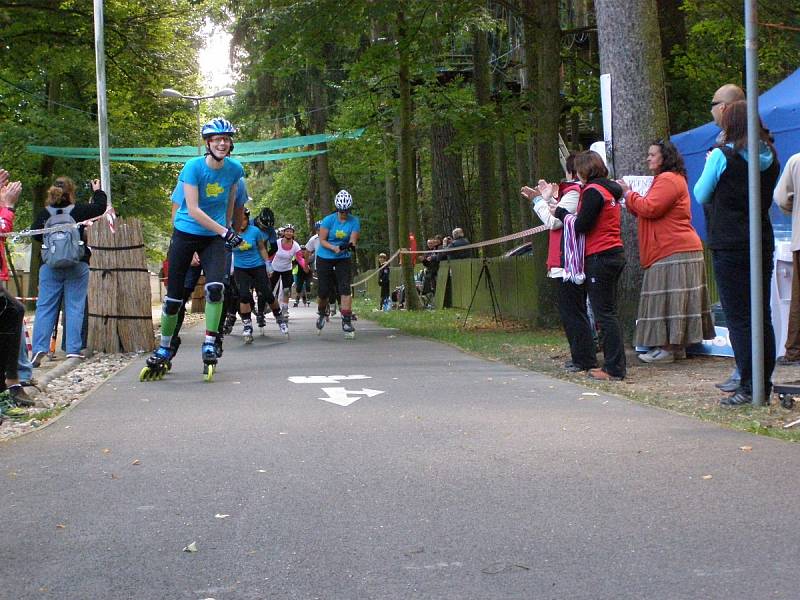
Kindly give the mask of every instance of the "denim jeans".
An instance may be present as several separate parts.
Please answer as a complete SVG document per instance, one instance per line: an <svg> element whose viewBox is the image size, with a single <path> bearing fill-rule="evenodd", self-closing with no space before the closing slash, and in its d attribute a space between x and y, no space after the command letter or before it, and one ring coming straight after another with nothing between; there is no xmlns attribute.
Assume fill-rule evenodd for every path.
<svg viewBox="0 0 800 600"><path fill-rule="evenodd" d="M737 367L741 375L740 389L748 393L752 393L752 344L750 285L750 265L749 250L712 250L712 258L716 281L722 306L724 310ZM771 280L773 269L772 253L764 252L762 263L762 273L764 348L764 383L767 394L771 391L771 379L775 364L776 345L771 316L770 297Z"/></svg>
<svg viewBox="0 0 800 600"><path fill-rule="evenodd" d="M610 251L586 256L584 269L586 277L585 285L594 315L603 335L604 372L616 377L626 377L626 360L622 332L618 316L617 293L617 285L625 264L624 252L620 251Z"/></svg>
<svg viewBox="0 0 800 600"><path fill-rule="evenodd" d="M52 332L56 324L59 307L59 301L63 293L66 326L65 330L66 348L67 353L79 353L82 344L81 329L83 325L89 279L89 267L87 263L82 262L77 265L64 269L54 269L45 264L41 266L39 274L39 297L37 303L33 334L33 353L48 352Z"/></svg>
<svg viewBox="0 0 800 600"><path fill-rule="evenodd" d="M33 368L28 354L24 324L21 334L18 362L18 378L22 381L30 381L32 378L32 370Z"/></svg>

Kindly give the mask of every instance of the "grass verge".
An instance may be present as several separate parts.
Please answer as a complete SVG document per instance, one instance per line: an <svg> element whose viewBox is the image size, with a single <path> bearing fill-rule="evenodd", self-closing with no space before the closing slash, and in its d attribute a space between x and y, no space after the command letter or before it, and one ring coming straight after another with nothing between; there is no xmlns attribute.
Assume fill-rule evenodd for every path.
<svg viewBox="0 0 800 600"><path fill-rule="evenodd" d="M591 381L583 374L570 374L564 371L563 364L569 357L568 347L561 330L531 329L527 324L506 320L501 326L485 315L471 314L464 327L465 311L461 309L410 312L404 311L375 312L376 301L356 299L353 307L360 317L373 320L384 326L395 328L405 333L444 342L486 359L504 362L635 401L719 424L735 429L791 441L800 441L800 426L785 430L782 425L800 419L800 403L792 410L783 409L775 396L768 407L744 407L732 409L721 407L718 401L724 396L714 386L715 382L725 380L734 366L732 359L713 357L697 357L666 365L644 365L629 353L628 374L624 382L602 383ZM789 367L777 367L773 381L786 381L798 378Z"/></svg>

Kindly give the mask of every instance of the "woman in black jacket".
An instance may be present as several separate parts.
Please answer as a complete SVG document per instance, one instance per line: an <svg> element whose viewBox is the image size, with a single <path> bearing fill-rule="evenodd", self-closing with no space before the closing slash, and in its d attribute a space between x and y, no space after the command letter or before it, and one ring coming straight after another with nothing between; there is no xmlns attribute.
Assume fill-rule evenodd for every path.
<svg viewBox="0 0 800 600"><path fill-rule="evenodd" d="M78 263L67 267L57 267L42 263L39 273L39 294L33 331L33 366L38 367L48 350L51 333L56 325L62 294L65 313L65 338L67 358L82 357L82 332L89 280L89 265L90 251L86 245L84 227L79 227L80 238L83 243L83 255ZM107 199L105 192L100 189L100 180L93 180L91 184L93 193L90 203L76 204L75 183L69 177L59 177L48 191L45 208L36 215L31 229L42 229L53 214L68 213L76 223L101 215L106 211ZM42 243L45 235L34 235L34 239Z"/></svg>

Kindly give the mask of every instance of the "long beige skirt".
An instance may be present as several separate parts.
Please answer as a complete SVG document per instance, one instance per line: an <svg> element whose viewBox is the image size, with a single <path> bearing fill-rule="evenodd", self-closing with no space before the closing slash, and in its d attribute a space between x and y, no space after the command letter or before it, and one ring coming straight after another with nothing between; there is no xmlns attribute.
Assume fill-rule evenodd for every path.
<svg viewBox="0 0 800 600"><path fill-rule="evenodd" d="M690 345L715 336L706 281L703 253L698 251L677 253L657 261L644 271L634 342L636 346Z"/></svg>

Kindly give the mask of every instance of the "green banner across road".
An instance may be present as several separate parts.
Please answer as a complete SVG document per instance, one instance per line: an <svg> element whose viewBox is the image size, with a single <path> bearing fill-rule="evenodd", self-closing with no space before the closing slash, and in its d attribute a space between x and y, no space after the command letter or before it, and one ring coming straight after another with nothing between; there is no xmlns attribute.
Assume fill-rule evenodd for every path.
<svg viewBox="0 0 800 600"><path fill-rule="evenodd" d="M235 146L235 158L243 163L285 160L317 155L326 152L326 150L314 150L280 153L273 151L332 142L345 139L356 139L364 133L364 127L350 132L331 134L320 134L282 138L267 141L237 142ZM143 161L152 162L173 162L182 163L198 155L198 148L194 146L181 146L179 147L137 148L110 148L109 153L112 161L121 162ZM64 158L91 159L99 159L99 150L95 148L60 147L29 145L26 149L32 153Z"/></svg>

